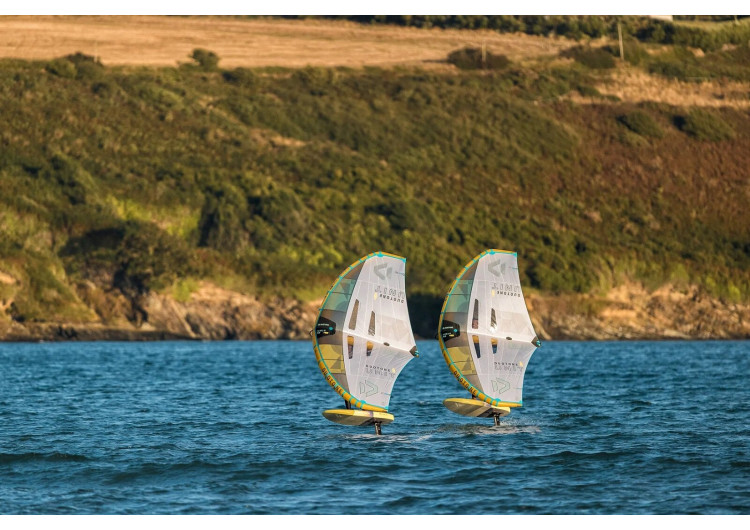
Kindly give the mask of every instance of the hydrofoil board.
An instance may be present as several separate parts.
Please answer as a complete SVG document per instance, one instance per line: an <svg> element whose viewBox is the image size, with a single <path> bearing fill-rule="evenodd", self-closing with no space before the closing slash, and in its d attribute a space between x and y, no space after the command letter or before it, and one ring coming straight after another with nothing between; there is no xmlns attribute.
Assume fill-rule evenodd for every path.
<svg viewBox="0 0 750 530"><path fill-rule="evenodd" d="M443 403L446 408L455 413L470 417L502 417L510 414L510 407L495 407L485 402L474 399L462 398L447 398Z"/></svg>
<svg viewBox="0 0 750 530"><path fill-rule="evenodd" d="M361 409L330 409L323 412L323 416L330 421L343 425L358 426L371 426L377 423L384 425L388 424L394 421L394 415L384 412L360 410Z"/></svg>

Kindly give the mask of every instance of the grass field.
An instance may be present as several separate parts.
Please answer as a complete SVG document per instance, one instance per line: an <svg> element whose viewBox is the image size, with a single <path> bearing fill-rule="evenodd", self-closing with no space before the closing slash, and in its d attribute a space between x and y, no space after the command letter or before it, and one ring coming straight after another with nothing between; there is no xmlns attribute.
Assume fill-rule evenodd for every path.
<svg viewBox="0 0 750 530"><path fill-rule="evenodd" d="M573 45L573 41L523 35L505 35L489 30L454 30L406 28L393 26L366 26L346 21L262 19L226 17L123 16L0 16L0 58L50 59L79 51L97 57L106 65L174 66L188 60L188 56L194 48L207 48L219 55L223 67L249 67L272 66L290 67L317 66L383 66L416 65L429 68L444 66L447 54L460 47L485 45L515 60L542 55L552 55Z"/></svg>
<svg viewBox="0 0 750 530"><path fill-rule="evenodd" d="M526 63L556 61L560 53L578 44L570 39L533 36L520 33L504 34L489 30L424 29L386 25L366 25L340 20L286 20L273 18L141 16L0 16L0 57L30 60L48 60L78 52L96 57L107 66L140 66L165 67L190 62L189 55L196 48L210 49L220 57L220 67L280 67L295 68L307 66L336 67L414 67L431 70L456 70L445 59L450 52L465 47L485 47L494 53L506 55L512 61ZM623 101L638 103L647 101L678 105L750 107L750 88L747 82L711 81L696 83L664 79L624 65L612 76L607 75L596 87L601 93L613 95ZM721 27L734 22L679 22L683 25L707 25ZM608 40L600 39L595 44L604 45Z"/></svg>

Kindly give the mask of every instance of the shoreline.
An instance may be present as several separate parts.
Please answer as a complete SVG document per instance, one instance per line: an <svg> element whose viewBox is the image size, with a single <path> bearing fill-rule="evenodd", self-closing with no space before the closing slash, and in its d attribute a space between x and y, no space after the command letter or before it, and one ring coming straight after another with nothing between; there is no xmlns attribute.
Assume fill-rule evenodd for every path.
<svg viewBox="0 0 750 530"><path fill-rule="evenodd" d="M118 314L108 322L32 322L0 321L0 342L84 342L245 341L307 341L317 315L319 301L305 302L284 298L264 299L223 289L205 281L186 301L178 301L166 294L150 293L138 304L138 321L129 320L127 310ZM635 283L613 289L603 296L583 295L544 295L532 292L525 297L535 331L542 341L619 342L650 341L719 341L750 340L750 305L725 302L710 296L696 287L684 288L664 286L650 293ZM441 300L436 299L411 308L411 322L416 340L434 340ZM599 310L583 312L594 303L598 304Z"/></svg>

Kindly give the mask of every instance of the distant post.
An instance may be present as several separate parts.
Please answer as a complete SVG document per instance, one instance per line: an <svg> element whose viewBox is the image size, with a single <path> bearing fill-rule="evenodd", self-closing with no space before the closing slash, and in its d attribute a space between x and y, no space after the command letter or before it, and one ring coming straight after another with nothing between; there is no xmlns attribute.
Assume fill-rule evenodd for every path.
<svg viewBox="0 0 750 530"><path fill-rule="evenodd" d="M624 62L624 51L622 35L621 29L621 25L618 21L617 28L618 26L619 49L620 47L620 57Z"/></svg>

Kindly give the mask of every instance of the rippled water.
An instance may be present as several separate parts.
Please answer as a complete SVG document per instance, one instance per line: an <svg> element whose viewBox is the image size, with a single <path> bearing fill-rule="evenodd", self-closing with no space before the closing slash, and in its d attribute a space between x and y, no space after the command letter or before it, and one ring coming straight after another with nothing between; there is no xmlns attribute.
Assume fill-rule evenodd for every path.
<svg viewBox="0 0 750 530"><path fill-rule="evenodd" d="M453 414L441 405L444 397L467 397L446 367L435 340L418 344L423 355L406 366L395 386L390 408L397 420L383 428L384 436L376 437L372 428L343 427L324 420L320 411L342 405L317 368L309 342L0 344L0 514L41 513L331 514L678 513L750 513L749 342L546 343L531 359L525 382L524 406L493 427L491 419L471 419Z"/></svg>

